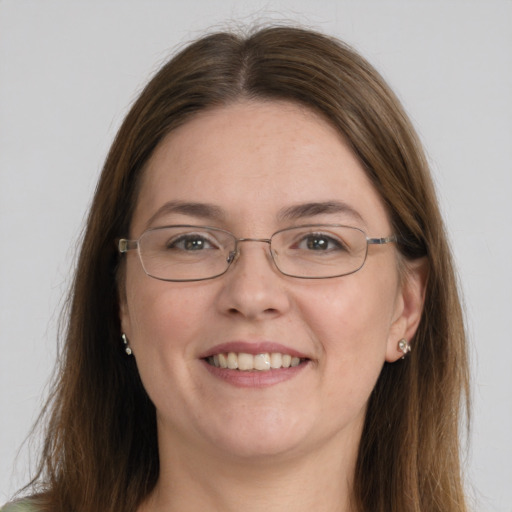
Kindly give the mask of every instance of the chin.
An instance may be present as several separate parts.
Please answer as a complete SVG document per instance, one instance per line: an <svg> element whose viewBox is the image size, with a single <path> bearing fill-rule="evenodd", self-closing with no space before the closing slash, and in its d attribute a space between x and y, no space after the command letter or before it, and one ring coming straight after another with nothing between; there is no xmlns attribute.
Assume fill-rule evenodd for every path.
<svg viewBox="0 0 512 512"><path fill-rule="evenodd" d="M234 418L224 418L216 435L211 428L207 434L211 443L225 455L231 454L234 458L253 458L253 459L284 456L289 455L303 449L308 443L308 421L301 421L297 418L293 420L289 414L285 414L281 411L270 411L256 411L244 418L240 417Z"/></svg>

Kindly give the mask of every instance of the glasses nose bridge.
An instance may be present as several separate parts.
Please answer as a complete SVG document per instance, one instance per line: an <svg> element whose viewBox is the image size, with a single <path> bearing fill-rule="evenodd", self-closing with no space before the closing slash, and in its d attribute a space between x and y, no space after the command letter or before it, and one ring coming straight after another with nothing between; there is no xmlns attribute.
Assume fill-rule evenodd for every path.
<svg viewBox="0 0 512 512"><path fill-rule="evenodd" d="M271 242L272 242L271 238L235 238L235 249L229 254L228 261L229 265L235 262L240 256L240 252L239 243L248 242L257 242L264 243L268 244L273 261L273 257L271 247Z"/></svg>
<svg viewBox="0 0 512 512"><path fill-rule="evenodd" d="M259 242L266 243L270 245L271 243L271 239L267 238L239 238L235 240L238 244L238 242Z"/></svg>

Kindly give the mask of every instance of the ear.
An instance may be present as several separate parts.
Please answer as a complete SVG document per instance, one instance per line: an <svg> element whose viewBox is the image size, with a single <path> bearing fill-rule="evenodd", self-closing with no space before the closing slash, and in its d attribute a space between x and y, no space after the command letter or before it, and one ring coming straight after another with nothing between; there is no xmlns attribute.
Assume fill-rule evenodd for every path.
<svg viewBox="0 0 512 512"><path fill-rule="evenodd" d="M421 258L416 260L404 262L400 287L398 292L393 320L390 330L387 344L386 357L386 362L394 362L404 355L398 348L398 344L401 339L406 339L410 344L415 334L421 319L422 315L428 278L428 262L426 258Z"/></svg>

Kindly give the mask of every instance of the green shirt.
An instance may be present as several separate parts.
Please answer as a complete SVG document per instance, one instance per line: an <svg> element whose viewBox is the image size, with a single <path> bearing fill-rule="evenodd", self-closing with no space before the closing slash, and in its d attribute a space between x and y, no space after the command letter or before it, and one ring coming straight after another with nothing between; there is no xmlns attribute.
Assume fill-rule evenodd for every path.
<svg viewBox="0 0 512 512"><path fill-rule="evenodd" d="M2 509L1 507L0 512L37 512L37 511L28 499L24 499L8 504L6 504Z"/></svg>

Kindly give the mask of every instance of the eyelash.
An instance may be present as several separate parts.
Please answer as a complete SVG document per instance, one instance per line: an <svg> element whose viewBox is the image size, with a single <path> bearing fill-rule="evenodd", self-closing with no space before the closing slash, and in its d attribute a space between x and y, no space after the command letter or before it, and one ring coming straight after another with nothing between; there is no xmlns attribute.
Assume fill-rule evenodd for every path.
<svg viewBox="0 0 512 512"><path fill-rule="evenodd" d="M184 247L178 247L179 244L183 243L200 241L201 243L205 243L216 249L218 248L218 244L214 244L212 240L202 234L194 233L184 233L173 238L166 243L166 249L175 249L188 250Z"/></svg>
<svg viewBox="0 0 512 512"><path fill-rule="evenodd" d="M319 233L313 232L315 233L307 233L302 236L296 245L299 246L304 242L307 244L309 240L313 240L318 239L327 241L327 246L334 243L335 247L333 248L326 247L325 251L342 250L346 250L346 245L342 241L337 238L325 233Z"/></svg>

